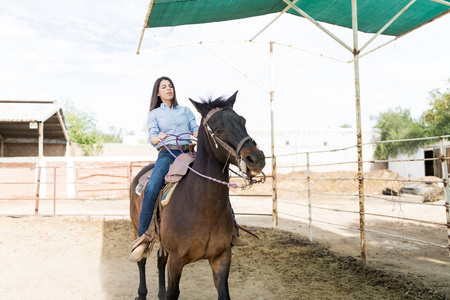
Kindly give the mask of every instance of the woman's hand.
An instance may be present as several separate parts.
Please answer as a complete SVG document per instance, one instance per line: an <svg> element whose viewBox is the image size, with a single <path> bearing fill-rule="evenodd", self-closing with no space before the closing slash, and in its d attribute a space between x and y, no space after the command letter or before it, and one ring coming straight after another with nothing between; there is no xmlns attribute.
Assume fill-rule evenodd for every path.
<svg viewBox="0 0 450 300"><path fill-rule="evenodd" d="M151 137L151 140L152 144L156 145L157 144L166 138L168 136L165 133L161 132L157 135L159 136L155 136Z"/></svg>
<svg viewBox="0 0 450 300"><path fill-rule="evenodd" d="M158 134L159 143L160 142L166 138L167 136L165 133L161 132Z"/></svg>
<svg viewBox="0 0 450 300"><path fill-rule="evenodd" d="M196 138L198 138L198 131L197 131L193 133L193 136Z"/></svg>

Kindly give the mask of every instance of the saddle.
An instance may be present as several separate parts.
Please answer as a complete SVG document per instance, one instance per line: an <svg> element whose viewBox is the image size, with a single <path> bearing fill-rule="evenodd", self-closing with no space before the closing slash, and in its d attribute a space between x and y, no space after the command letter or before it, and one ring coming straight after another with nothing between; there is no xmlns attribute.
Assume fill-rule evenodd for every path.
<svg viewBox="0 0 450 300"><path fill-rule="evenodd" d="M191 152L187 153L183 153L177 157L171 165L170 164L169 170L165 177L165 184L175 183L179 181L186 175L188 168L187 168L195 159L195 153ZM147 184L150 178L153 169L152 169L145 173L139 178L138 183L135 189L136 194L140 196ZM162 189L166 189L167 185L162 187Z"/></svg>

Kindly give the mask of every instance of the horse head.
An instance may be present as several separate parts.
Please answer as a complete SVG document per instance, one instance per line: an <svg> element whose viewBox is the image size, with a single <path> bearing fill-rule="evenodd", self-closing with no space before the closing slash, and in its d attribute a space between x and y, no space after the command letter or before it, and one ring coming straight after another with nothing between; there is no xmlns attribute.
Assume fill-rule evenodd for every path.
<svg viewBox="0 0 450 300"><path fill-rule="evenodd" d="M202 124L216 159L225 164L229 162L239 167L250 178L262 172L265 165L265 155L258 147L255 141L248 135L245 124L246 120L235 112L233 108L236 98L237 91L227 99L221 97L215 100L202 101L201 103L190 100L202 117Z"/></svg>

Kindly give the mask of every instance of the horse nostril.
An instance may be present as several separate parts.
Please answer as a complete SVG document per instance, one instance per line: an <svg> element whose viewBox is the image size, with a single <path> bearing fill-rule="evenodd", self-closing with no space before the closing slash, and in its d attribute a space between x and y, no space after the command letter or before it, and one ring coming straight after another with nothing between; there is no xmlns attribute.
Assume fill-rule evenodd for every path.
<svg viewBox="0 0 450 300"><path fill-rule="evenodd" d="M256 164L257 160L258 160L257 156L252 154L247 154L249 155L246 155L244 159L245 159L246 163L249 164L253 165Z"/></svg>

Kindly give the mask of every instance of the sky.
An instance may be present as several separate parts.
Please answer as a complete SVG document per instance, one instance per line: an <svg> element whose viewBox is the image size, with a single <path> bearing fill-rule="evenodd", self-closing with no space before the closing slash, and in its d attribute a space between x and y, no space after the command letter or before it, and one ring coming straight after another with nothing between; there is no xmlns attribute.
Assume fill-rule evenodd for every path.
<svg viewBox="0 0 450 300"><path fill-rule="evenodd" d="M238 93L235 110L246 118L248 128L259 129L271 128L269 86L275 91L273 104L275 128L337 128L345 124L356 127L356 114L353 64L346 62L352 60L352 54L305 19L286 15L280 19L252 43L246 42L275 16L269 16L226 22L146 30L139 56L136 53L148 6L148 1L138 0L91 1L87 0L45 0L37 2L26 0L1 0L0 8L0 99L17 100L57 100L63 103L69 101L81 110L94 114L99 128L103 130L113 126L138 133L144 132L153 83L160 76L170 76L175 83L179 104L190 107L198 116L188 98L196 100ZM395 41L360 59L361 109L362 128L372 128L376 123L374 117L385 111L398 107L411 110L413 118L418 118L429 106L429 93L434 89L447 89L450 76L450 14ZM351 32L338 26L324 25L351 46ZM272 64L269 53L269 41L275 42ZM359 33L360 46L372 36ZM391 38L379 37L374 45L381 44Z"/></svg>

